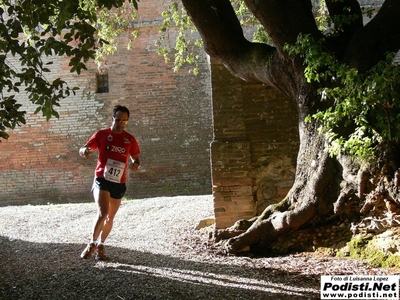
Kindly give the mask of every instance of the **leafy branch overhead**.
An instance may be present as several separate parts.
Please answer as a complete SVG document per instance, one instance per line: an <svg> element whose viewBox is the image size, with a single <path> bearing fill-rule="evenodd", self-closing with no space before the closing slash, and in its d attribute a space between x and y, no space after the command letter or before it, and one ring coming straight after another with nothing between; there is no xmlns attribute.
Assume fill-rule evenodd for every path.
<svg viewBox="0 0 400 300"><path fill-rule="evenodd" d="M37 107L35 113L41 112L47 120L53 117L59 117L55 107L60 106L60 101L76 91L77 87L69 87L65 81L59 78L50 79L51 66L55 57L68 56L70 71L79 74L86 69L86 63L91 59L95 59L100 63L104 58L104 54L109 54L115 51L115 37L128 27L130 21L134 19L137 7L137 0L102 0L98 1L68 0L55 1L51 0L19 0L13 1L5 0L0 3L0 62L2 67L0 73L0 138L9 138L6 129L14 129L17 125L25 124L25 111L21 111L21 105L16 97L20 93L26 93L29 100Z"/></svg>
<svg viewBox="0 0 400 300"><path fill-rule="evenodd" d="M172 2L165 11L161 12L164 19L160 29L160 36L155 43L158 48L157 53L162 56L163 56L166 62L170 62L170 53L174 52L174 71L176 72L180 70L184 65L188 65L192 67L191 71L194 75L198 75L199 69L198 65L199 59L199 52L203 45L201 39L197 36L191 35L196 31L190 18L187 14L185 9L179 6L177 2ZM169 34L171 28L178 31L177 36L172 36L172 44L174 44L173 52L170 49L171 36Z"/></svg>
<svg viewBox="0 0 400 300"><path fill-rule="evenodd" d="M320 109L314 114L307 116L306 120L310 121L312 117L321 124L320 133L326 135L328 143L327 148L332 155L337 155L345 153L362 162L373 161L376 154L375 149L380 145L386 145L400 140L400 85L400 66L395 62L395 53L388 54L386 58L378 63L369 70L363 73L345 63L341 62L331 53L324 50L325 39L315 41L308 35L304 36L300 35L297 43L293 46L285 46L289 53L303 57L305 68L304 74L309 83L318 83L319 87L318 92L321 100L329 105L324 109Z"/></svg>

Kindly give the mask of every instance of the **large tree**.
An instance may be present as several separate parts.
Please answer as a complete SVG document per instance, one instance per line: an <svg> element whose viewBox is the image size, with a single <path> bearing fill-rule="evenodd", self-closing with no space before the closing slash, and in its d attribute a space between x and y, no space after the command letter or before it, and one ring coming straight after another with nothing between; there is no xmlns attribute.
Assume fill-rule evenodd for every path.
<svg viewBox="0 0 400 300"><path fill-rule="evenodd" d="M245 232L237 230L238 235L230 238L225 245L229 252L234 253L250 248L255 251L267 251L271 243L286 232L320 224L337 217L350 218L362 223L362 217L373 214L394 213L400 201L399 196L400 147L397 121L400 113L397 95L398 67L393 65L393 55L386 59L388 53L397 53L400 48L400 0L385 0L369 23L363 24L363 13L358 0L326 0L327 29L321 30L316 18L316 10L311 0L244 0L249 12L256 18L269 37L270 43L252 42L245 38L242 27L230 0L182 0L183 5L200 33L206 52L223 63L232 74L246 81L275 86L296 103L298 108L300 144L294 185L281 203L267 208L251 225ZM380 90L388 69L393 79L385 91ZM389 209L378 210L385 205Z"/></svg>

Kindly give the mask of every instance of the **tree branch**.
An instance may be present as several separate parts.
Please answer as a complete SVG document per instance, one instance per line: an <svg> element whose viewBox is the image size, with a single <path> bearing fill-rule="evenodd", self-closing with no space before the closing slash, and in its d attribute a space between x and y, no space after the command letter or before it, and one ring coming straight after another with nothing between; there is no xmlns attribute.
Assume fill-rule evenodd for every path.
<svg viewBox="0 0 400 300"><path fill-rule="evenodd" d="M241 25L229 0L181 0L201 36L205 47L205 51L211 56L221 61L228 69L232 73L236 76L248 82L261 82L269 84L273 84L270 77L269 69L271 65L270 62L276 54L275 48L265 44L253 43L245 39Z"/></svg>
<svg viewBox="0 0 400 300"><path fill-rule="evenodd" d="M316 25L314 17L312 13L312 6L310 0L244 0L249 9L260 22L268 33L278 51L282 51L283 46L286 44L292 44L296 42L299 33L310 34L316 39L322 36Z"/></svg>
<svg viewBox="0 0 400 300"><path fill-rule="evenodd" d="M252 43L245 39L241 25L229 0L181 0L184 6L199 32L204 43L205 51L211 56L221 61L232 74L248 82L258 82L277 87L287 95L293 95L292 86L286 82L295 82L292 71L288 72L290 62L286 61L282 55L277 52L276 48L266 44L256 43ZM286 88L290 85L290 89Z"/></svg>
<svg viewBox="0 0 400 300"><path fill-rule="evenodd" d="M202 1L196 0L192 1L188 0L183 0L182 2L197 28L205 44L205 49L208 55L222 57L227 54L230 55L233 53L239 54L247 49L248 45L248 41L244 37L242 28L231 5L229 0L210 0Z"/></svg>
<svg viewBox="0 0 400 300"><path fill-rule="evenodd" d="M347 42L355 32L363 27L363 18L361 9L359 4L357 0L345 0L341 1L333 0L326 0L326 4L329 12L329 14L335 25L336 30L339 32L339 37L345 39Z"/></svg>

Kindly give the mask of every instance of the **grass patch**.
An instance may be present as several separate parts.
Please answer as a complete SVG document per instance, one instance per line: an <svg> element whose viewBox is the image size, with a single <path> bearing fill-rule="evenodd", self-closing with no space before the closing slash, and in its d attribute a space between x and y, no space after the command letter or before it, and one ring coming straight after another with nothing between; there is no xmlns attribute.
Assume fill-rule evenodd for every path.
<svg viewBox="0 0 400 300"><path fill-rule="evenodd" d="M381 240L376 237L371 238L371 236L355 236L349 241L345 247L338 251L337 257L348 257L365 260L374 267L381 268L393 268L400 269L400 253L392 253L389 251L385 251L384 249L389 247L384 247Z"/></svg>

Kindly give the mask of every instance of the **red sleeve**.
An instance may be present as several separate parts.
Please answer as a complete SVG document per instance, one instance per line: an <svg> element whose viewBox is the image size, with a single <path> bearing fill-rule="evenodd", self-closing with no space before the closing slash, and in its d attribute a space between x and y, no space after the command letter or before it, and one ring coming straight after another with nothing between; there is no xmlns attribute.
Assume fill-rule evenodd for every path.
<svg viewBox="0 0 400 300"><path fill-rule="evenodd" d="M87 146L93 150L98 148L98 137L97 139L99 132L100 131L95 132L86 144Z"/></svg>

